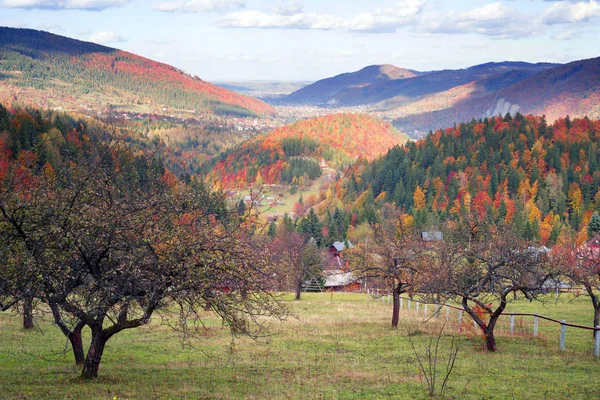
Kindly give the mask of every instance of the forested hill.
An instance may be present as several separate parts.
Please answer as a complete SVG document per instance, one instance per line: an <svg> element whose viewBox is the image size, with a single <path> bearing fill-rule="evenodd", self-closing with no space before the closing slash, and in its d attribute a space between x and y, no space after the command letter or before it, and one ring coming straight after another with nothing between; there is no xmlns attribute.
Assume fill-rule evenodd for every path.
<svg viewBox="0 0 600 400"><path fill-rule="evenodd" d="M435 226L440 220L470 218L474 220L514 224L516 230L530 238L541 238L543 242L555 241L563 228L568 226L582 233L594 210L600 209L600 148L600 121L564 118L548 125L543 117L525 116L516 114L463 123L453 128L437 131L422 141L392 148L385 156L374 161L357 164L352 173L346 176L337 195L349 207L357 207L356 202L374 198L381 205L385 202L392 202L413 215L422 227Z"/></svg>
<svg viewBox="0 0 600 400"><path fill-rule="evenodd" d="M322 159L332 168L340 169L349 165L359 158L372 159L385 153L390 147L407 142L407 137L398 132L389 124L369 115L361 114L334 114L302 121L281 127L244 143L237 147L224 153L205 167L206 172L225 186L244 186L257 180L267 183L291 183L301 179L314 179L322 174L319 164Z"/></svg>
<svg viewBox="0 0 600 400"><path fill-rule="evenodd" d="M165 173L175 178L167 169L163 163L161 151L157 151L157 146L131 132L113 126L107 127L102 123L89 118L44 110L30 109L7 109L0 103L0 186L11 180L26 183L35 176L46 175L47 179L54 171L67 170L76 164L85 164L98 162L98 158L103 152L112 153L110 157L116 157L117 152L122 158L111 161L106 168L116 171L125 164L129 166L122 175L130 187L140 187L148 189L150 180L160 180Z"/></svg>
<svg viewBox="0 0 600 400"><path fill-rule="evenodd" d="M100 108L108 103L118 108L137 111L168 110L186 110L198 113L230 114L243 116L259 114L274 114L274 109L262 101L238 94L204 81L197 77L186 74L177 68L116 49L35 30L0 27L0 101L25 104L44 108L61 107L65 109Z"/></svg>

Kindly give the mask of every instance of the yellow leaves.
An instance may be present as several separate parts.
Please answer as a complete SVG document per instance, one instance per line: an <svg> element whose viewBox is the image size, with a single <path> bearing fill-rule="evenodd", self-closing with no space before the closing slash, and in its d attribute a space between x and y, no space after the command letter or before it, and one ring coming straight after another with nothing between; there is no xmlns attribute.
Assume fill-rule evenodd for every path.
<svg viewBox="0 0 600 400"><path fill-rule="evenodd" d="M581 246L587 242L588 240L588 238L587 229L583 228L578 234L576 238L576 242L577 246Z"/></svg>
<svg viewBox="0 0 600 400"><path fill-rule="evenodd" d="M418 185L415 190L413 196L413 201L415 209L418 210L424 209L426 206L426 197L425 195L426 191L419 186L421 185Z"/></svg>
<svg viewBox="0 0 600 400"><path fill-rule="evenodd" d="M383 203L386 200L387 194L385 191L382 191L375 199L375 201L379 203Z"/></svg>
<svg viewBox="0 0 600 400"><path fill-rule="evenodd" d="M525 208L526 214L527 212L529 222L532 222L537 219L539 222L541 219L541 212L534 202L530 201L526 204Z"/></svg>
<svg viewBox="0 0 600 400"><path fill-rule="evenodd" d="M577 183L573 183L569 185L568 196L568 202L569 206L573 212L579 212L583 203L583 196L580 188Z"/></svg>
<svg viewBox="0 0 600 400"><path fill-rule="evenodd" d="M463 206L467 214L470 214L471 206L471 200L472 198L469 192L466 192L463 197Z"/></svg>
<svg viewBox="0 0 600 400"><path fill-rule="evenodd" d="M413 227L414 223L414 218L410 215L406 214L402 213L404 214L401 214L396 225L396 234L398 237L403 236L410 234L411 228Z"/></svg>
<svg viewBox="0 0 600 400"><path fill-rule="evenodd" d="M539 186L538 181L535 181L533 185L530 188L530 199L534 202L537 197Z"/></svg>
<svg viewBox="0 0 600 400"><path fill-rule="evenodd" d="M455 198L457 199L454 199L452 204L453 204L450 210L448 211L452 214L459 214L461 210L461 201L459 198Z"/></svg>
<svg viewBox="0 0 600 400"><path fill-rule="evenodd" d="M162 177L162 181L170 188L172 188L177 184L178 180L176 176L168 170L165 170L165 171Z"/></svg>
<svg viewBox="0 0 600 400"><path fill-rule="evenodd" d="M328 187L328 188L325 195L326 199L330 202L332 201L334 195L333 191L331 187Z"/></svg>
<svg viewBox="0 0 600 400"><path fill-rule="evenodd" d="M45 177L47 181L54 181L56 178L56 173L53 167L47 162L46 162L43 168L43 172Z"/></svg>

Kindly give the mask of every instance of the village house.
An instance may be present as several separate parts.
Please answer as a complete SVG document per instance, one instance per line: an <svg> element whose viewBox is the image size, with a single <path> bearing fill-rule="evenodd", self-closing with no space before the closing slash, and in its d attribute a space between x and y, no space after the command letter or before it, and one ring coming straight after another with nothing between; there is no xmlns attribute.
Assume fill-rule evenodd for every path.
<svg viewBox="0 0 600 400"><path fill-rule="evenodd" d="M361 283L353 273L349 271L348 272L341 270L330 270L325 273L324 291L343 292L360 292L362 287Z"/></svg>
<svg viewBox="0 0 600 400"><path fill-rule="evenodd" d="M325 262L324 269L324 275L325 279L324 288L325 291L335 291L356 292L361 290L361 284L353 272L349 271L349 267L347 261L344 261L342 257L342 252L349 248L355 247L348 241L344 242L338 241L330 245L328 249L328 256Z"/></svg>

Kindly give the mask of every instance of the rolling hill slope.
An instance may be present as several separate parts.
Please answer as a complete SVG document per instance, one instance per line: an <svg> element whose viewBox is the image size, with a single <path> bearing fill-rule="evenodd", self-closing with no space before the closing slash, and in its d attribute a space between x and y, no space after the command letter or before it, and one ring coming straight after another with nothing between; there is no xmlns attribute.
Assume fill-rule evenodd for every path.
<svg viewBox="0 0 600 400"><path fill-rule="evenodd" d="M69 109L93 108L97 110L108 103L119 109L140 111L161 110L187 110L194 113L245 115L275 114L274 109L262 101L235 93L187 74L177 68L113 48L76 40L41 31L0 27L0 101L23 103L36 106Z"/></svg>
<svg viewBox="0 0 600 400"><path fill-rule="evenodd" d="M224 153L205 166L205 172L225 187L242 187L260 180L265 183L295 183L301 179L310 180L320 176L321 172L319 163L323 160L331 167L341 169L361 157L372 159L385 153L390 147L407 142L407 138L398 132L389 124L367 114L334 114L293 123L256 137Z"/></svg>

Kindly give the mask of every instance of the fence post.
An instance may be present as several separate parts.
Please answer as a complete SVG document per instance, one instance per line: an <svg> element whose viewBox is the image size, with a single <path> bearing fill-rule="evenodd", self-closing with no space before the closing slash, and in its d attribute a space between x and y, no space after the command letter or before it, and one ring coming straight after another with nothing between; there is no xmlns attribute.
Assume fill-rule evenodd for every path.
<svg viewBox="0 0 600 400"><path fill-rule="evenodd" d="M449 319L450 311L450 307L446 306L446 321L450 320Z"/></svg>
<svg viewBox="0 0 600 400"><path fill-rule="evenodd" d="M408 298L407 308L410 312L411 306L411 300L409 299Z"/></svg>
<svg viewBox="0 0 600 400"><path fill-rule="evenodd" d="M390 304L390 295L388 292L387 297L387 304Z"/></svg>
<svg viewBox="0 0 600 400"><path fill-rule="evenodd" d="M514 326L515 318L514 314L511 313L510 316L510 331L511 335L514 335Z"/></svg>
<svg viewBox="0 0 600 400"><path fill-rule="evenodd" d="M441 305L437 304L435 306L434 315L437 319L440 315Z"/></svg>
<svg viewBox="0 0 600 400"><path fill-rule="evenodd" d="M426 302L424 309L424 316L427 317L428 311L428 305Z"/></svg>
<svg viewBox="0 0 600 400"><path fill-rule="evenodd" d="M401 311L403 304L403 300L401 297L399 300L399 308Z"/></svg>
<svg viewBox="0 0 600 400"><path fill-rule="evenodd" d="M600 354L600 325L596 325L595 335L595 339L594 354L595 356L599 356Z"/></svg>
<svg viewBox="0 0 600 400"><path fill-rule="evenodd" d="M420 306L420 302L417 301L416 304L416 311L418 314Z"/></svg>
<svg viewBox="0 0 600 400"><path fill-rule="evenodd" d="M367 287L367 292L366 297L368 301L369 297L370 293L368 288Z"/></svg>
<svg viewBox="0 0 600 400"><path fill-rule="evenodd" d="M461 328L462 325L463 311L461 310L459 310L458 315L458 323Z"/></svg>
<svg viewBox="0 0 600 400"><path fill-rule="evenodd" d="M533 336L536 337L538 336L538 317L537 312L534 317L534 323L533 332Z"/></svg>
<svg viewBox="0 0 600 400"><path fill-rule="evenodd" d="M560 350L563 351L565 350L566 334L566 320L561 320L561 327L560 346Z"/></svg>

